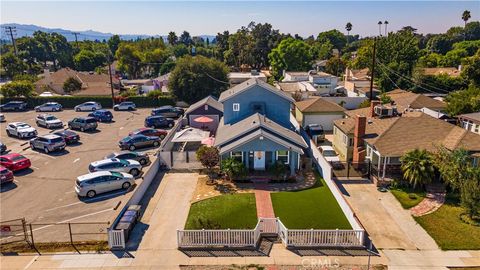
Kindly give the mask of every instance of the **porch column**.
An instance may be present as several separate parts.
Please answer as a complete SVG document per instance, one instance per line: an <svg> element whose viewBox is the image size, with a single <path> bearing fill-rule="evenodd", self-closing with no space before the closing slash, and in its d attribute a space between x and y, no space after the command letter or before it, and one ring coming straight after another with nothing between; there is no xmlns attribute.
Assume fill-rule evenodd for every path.
<svg viewBox="0 0 480 270"><path fill-rule="evenodd" d="M382 176L382 180L384 180L386 172L387 157L384 157L384 163Z"/></svg>
<svg viewBox="0 0 480 270"><path fill-rule="evenodd" d="M249 154L247 150L247 152L243 151L242 152L243 162L247 170L249 169Z"/></svg>

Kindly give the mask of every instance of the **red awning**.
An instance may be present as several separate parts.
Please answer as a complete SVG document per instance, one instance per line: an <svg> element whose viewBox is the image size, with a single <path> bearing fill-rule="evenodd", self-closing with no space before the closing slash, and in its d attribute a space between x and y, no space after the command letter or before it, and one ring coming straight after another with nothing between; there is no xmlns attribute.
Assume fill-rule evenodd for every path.
<svg viewBox="0 0 480 270"><path fill-rule="evenodd" d="M206 116L201 116L196 118L192 121L194 121L198 123L210 123L214 121L214 120Z"/></svg>

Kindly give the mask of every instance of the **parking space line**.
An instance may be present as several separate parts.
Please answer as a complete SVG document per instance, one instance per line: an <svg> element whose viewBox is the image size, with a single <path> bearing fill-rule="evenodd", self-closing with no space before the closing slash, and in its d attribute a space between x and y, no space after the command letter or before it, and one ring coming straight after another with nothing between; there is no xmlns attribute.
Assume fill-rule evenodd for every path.
<svg viewBox="0 0 480 270"><path fill-rule="evenodd" d="M47 228L53 226L54 226L57 224L67 223L68 222L86 217L92 216L98 214L110 211L114 211L113 210L112 208L107 208L109 209L106 209L92 213L79 216L69 219L58 222L54 223L56 224L47 225L34 229L31 231L35 231Z"/></svg>
<svg viewBox="0 0 480 270"><path fill-rule="evenodd" d="M27 269L38 259L39 255L37 255L33 257L30 261L24 268L24 270Z"/></svg>
<svg viewBox="0 0 480 270"><path fill-rule="evenodd" d="M73 203L65 205L52 208L45 210L45 212L53 211L54 210L71 206L84 203L93 202L97 200L103 199L116 196L119 195L125 194L125 191L121 191L121 192L114 193L96 197L90 199L86 199L82 201L80 201Z"/></svg>
<svg viewBox="0 0 480 270"><path fill-rule="evenodd" d="M31 168L38 170L39 168L35 166L31 166Z"/></svg>
<svg viewBox="0 0 480 270"><path fill-rule="evenodd" d="M123 126L118 129L121 130L125 128Z"/></svg>
<svg viewBox="0 0 480 270"><path fill-rule="evenodd" d="M77 158L72 162L74 163L78 162L80 159L81 158Z"/></svg>

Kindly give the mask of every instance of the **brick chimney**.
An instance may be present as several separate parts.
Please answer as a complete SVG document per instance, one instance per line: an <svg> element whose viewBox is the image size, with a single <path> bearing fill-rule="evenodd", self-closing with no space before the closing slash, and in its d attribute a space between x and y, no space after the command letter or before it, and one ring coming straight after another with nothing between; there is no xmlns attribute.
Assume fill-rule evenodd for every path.
<svg viewBox="0 0 480 270"><path fill-rule="evenodd" d="M376 106L381 104L382 103L378 100L372 100L370 103L370 109L368 117L375 117L375 113L374 109Z"/></svg>
<svg viewBox="0 0 480 270"><path fill-rule="evenodd" d="M364 146L364 142L363 137L365 135L367 118L365 116L357 115L355 125L354 136L353 141L354 139L353 159L353 163L359 163L364 162L365 157L366 153Z"/></svg>

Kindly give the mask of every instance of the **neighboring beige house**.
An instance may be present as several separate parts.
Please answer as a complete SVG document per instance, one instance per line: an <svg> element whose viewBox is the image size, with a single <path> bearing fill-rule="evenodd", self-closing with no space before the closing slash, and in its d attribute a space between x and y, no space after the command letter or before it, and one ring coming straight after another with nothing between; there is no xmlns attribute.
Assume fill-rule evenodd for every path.
<svg viewBox="0 0 480 270"><path fill-rule="evenodd" d="M305 127L310 124L318 124L322 126L325 131L329 131L333 130L333 121L338 119L342 119L344 115L345 108L335 103L326 100L320 97L316 97L301 101L295 103L295 115L297 122L299 122L302 127Z"/></svg>
<svg viewBox="0 0 480 270"><path fill-rule="evenodd" d="M366 97L370 97L370 81L371 77L370 77L368 68L360 69L354 70L356 69L352 69L346 68L344 76L343 86L347 91L347 95L352 97L357 96ZM380 94L380 91L374 83L372 91L374 98Z"/></svg>
<svg viewBox="0 0 480 270"><path fill-rule="evenodd" d="M476 112L476 113L463 114L458 116L459 123L461 127L467 130L477 134L480 134L480 112Z"/></svg>
<svg viewBox="0 0 480 270"><path fill-rule="evenodd" d="M356 163L371 162L372 174L376 181L382 181L400 177L400 159L406 152L416 149L425 149L429 151L435 151L437 145L442 145L451 150L462 147L469 151L474 158L474 163L478 165L480 157L480 135L469 132L459 127L427 115L419 111L409 111L395 116L379 118L373 111L377 104L373 103L368 114L364 114L366 109L357 110L358 115L335 121L333 146L339 154L343 154L342 160L347 160Z"/></svg>
<svg viewBox="0 0 480 270"><path fill-rule="evenodd" d="M76 95L111 95L110 78L108 74L99 74L88 72L79 72L68 68L64 68L52 73L47 70L44 73L43 77L35 83L36 92L40 94L46 91L61 95L67 94ZM71 77L73 77L82 83L82 88L80 91L73 93L65 93L63 86L64 82ZM118 88L119 80L115 78L112 78L114 88ZM118 93L118 90L114 89L114 93Z"/></svg>
<svg viewBox="0 0 480 270"><path fill-rule="evenodd" d="M446 103L442 101L426 96L422 94L415 93L400 89L396 89L386 93L392 100L398 111L402 112L406 110L422 110L423 108L427 108L436 111L440 111L440 112L444 111L446 107Z"/></svg>

